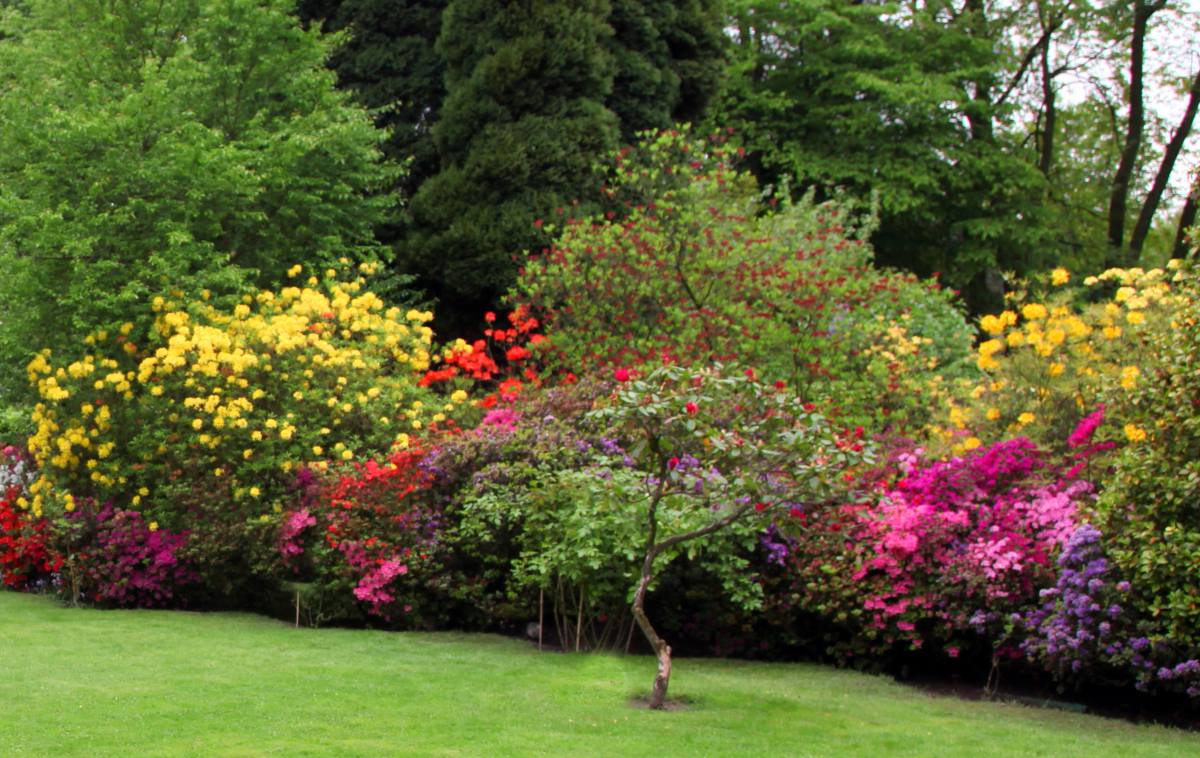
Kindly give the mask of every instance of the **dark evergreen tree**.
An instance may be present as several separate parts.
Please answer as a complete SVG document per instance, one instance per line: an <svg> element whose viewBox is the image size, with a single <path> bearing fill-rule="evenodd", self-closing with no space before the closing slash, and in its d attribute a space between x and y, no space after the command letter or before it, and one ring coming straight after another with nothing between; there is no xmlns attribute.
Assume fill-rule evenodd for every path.
<svg viewBox="0 0 1200 758"><path fill-rule="evenodd" d="M403 197L410 197L423 182L438 171L438 159L431 132L445 96L443 61L435 48L447 0L301 0L296 13L308 24L321 23L324 31L347 35L328 63L337 73L339 86L353 91L364 105L373 110L377 125L390 130L390 137L382 147L389 159L407 163L408 170L396 186ZM390 242L395 235L394 231L386 232L384 242Z"/></svg>
<svg viewBox="0 0 1200 758"><path fill-rule="evenodd" d="M614 32L609 44L615 67L613 91L606 104L619 117L623 139L631 142L637 131L665 128L676 122L693 122L703 117L711 98L717 90L724 65L723 52L722 19L719 6L714 0L613 0L609 22Z"/></svg>
<svg viewBox="0 0 1200 758"><path fill-rule="evenodd" d="M515 255L543 243L534 221L553 218L557 209L594 192L594 163L617 144L618 120L604 104L612 92L613 64L608 48L611 29L606 22L610 8L605 0L566 1L532 0L498 3L481 0L452 0L447 8L437 46L445 61L447 96L433 131L442 169L419 188L410 204L411 224L398 252L401 264L444 304L441 309L469 313L496 299L515 277Z"/></svg>

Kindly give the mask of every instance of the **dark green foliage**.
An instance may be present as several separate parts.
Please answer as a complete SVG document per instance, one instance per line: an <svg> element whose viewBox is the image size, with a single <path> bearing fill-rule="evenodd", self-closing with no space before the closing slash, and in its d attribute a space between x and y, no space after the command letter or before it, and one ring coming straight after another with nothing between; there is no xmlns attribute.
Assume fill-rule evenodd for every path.
<svg viewBox="0 0 1200 758"><path fill-rule="evenodd" d="M623 140L632 141L637 132L652 129L664 129L677 122L690 122L701 118L718 86L723 67L721 20L717 5L713 0L613 0L609 21L614 33L609 45L616 67L612 92L606 104L619 117Z"/></svg>
<svg viewBox="0 0 1200 758"><path fill-rule="evenodd" d="M300 31L283 0L183 0L110 3L35 0L25 16L8 15L0 51L0 128L6 144L0 154L0 355L10 391L27 357L42 347L77 346L83 333L123 322L159 292L174 290L195 296L204 288L231 294L245 284L277 282L291 264L378 257L373 228L388 216L389 197L370 194L393 179L397 171L381 162L377 145L383 137L363 110L333 88L333 75L322 67L329 47L317 32Z"/></svg>
<svg viewBox="0 0 1200 758"><path fill-rule="evenodd" d="M389 130L389 136L383 147L385 155L398 162L409 161L406 173L396 185L404 197L411 197L422 182L438 170L438 159L431 132L445 95L443 63L435 48L447 0L301 0L296 13L307 23L322 23L324 31L343 31L347 36L328 63L336 71L339 86L353 91L363 104L374 111L377 125Z"/></svg>
<svg viewBox="0 0 1200 758"><path fill-rule="evenodd" d="M517 270L513 255L540 244L534 222L592 189L592 163L616 143L617 119L603 104L611 90L613 66L605 47L610 30L605 21L609 10L607 2L515 2L502 5L478 0L454 0L446 10L438 48L446 62L447 98L433 132L443 169L419 189L411 204L412 228L402 247L402 263L438 296L451 302L486 301L505 289Z"/></svg>

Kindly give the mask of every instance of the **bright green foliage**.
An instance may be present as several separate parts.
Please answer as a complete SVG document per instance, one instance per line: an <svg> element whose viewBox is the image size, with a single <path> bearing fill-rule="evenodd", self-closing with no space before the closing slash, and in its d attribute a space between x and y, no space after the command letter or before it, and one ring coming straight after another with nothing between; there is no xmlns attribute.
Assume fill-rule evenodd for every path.
<svg viewBox="0 0 1200 758"><path fill-rule="evenodd" d="M591 164L616 143L617 119L603 104L612 87L613 62L606 50L608 2L516 2L499 5L481 0L454 0L446 9L438 47L446 62L447 97L433 132L443 169L422 186L411 203L412 225L402 251L402 263L438 296L453 301L485 301L504 289L515 273L514 253L537 246L540 236L533 224L580 195L592 184Z"/></svg>
<svg viewBox="0 0 1200 758"><path fill-rule="evenodd" d="M1182 291L1187 303L1154 333L1153 359L1133 399L1144 418L1129 446L1122 451L1096 507L1109 557L1138 591L1137 600L1157 637L1171 644L1200 648L1200 455L1200 340L1200 289L1193 275L1186 278Z"/></svg>
<svg viewBox="0 0 1200 758"><path fill-rule="evenodd" d="M6 140L0 158L0 358L10 373L40 348L78 345L83 334L125 321L129 313L146 313L151 296L174 287L194 297L203 287L227 294L246 281L277 282L292 262L377 257L372 228L386 218L390 199L367 194L390 181L396 171L381 163L378 145L383 136L362 110L333 88L333 75L322 67L330 46L318 33L300 31L283 0L182 0L125 2L32 0L24 14L7 14L0 49L0 132ZM137 323L135 335L143 333L148 322Z"/></svg>
<svg viewBox="0 0 1200 758"><path fill-rule="evenodd" d="M990 268L1026 270L1039 261L1034 213L1040 202L1041 176L1022 158L1011 153L992 129L993 109L983 95L999 64L991 39L978 33L971 11L950 14L943 4L913 6L809 0L785 3L743 0L732 5L732 22L736 27L732 74L716 119L735 128L771 182L791 175L799 188L841 186L861 196L874 195L879 203L881 226L873 241L882 261L926 273L942 271L952 285L962 287Z"/></svg>

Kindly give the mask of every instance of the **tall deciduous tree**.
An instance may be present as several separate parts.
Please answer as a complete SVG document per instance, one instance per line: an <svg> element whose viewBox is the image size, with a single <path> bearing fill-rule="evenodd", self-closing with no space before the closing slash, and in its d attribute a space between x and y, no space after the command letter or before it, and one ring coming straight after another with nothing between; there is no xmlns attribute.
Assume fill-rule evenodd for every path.
<svg viewBox="0 0 1200 758"><path fill-rule="evenodd" d="M717 118L736 127L761 164L761 174L771 182L792 175L801 187L845 187L856 193L877 195L882 226L873 239L880 261L925 272L942 271L955 285L984 282L985 274L998 268L1027 269L1037 264L1043 227L1034 219L1044 183L1034 167L1015 154L996 125L1003 82L995 25L980 2L883 4L809 0L781 3L741 0L733 5L734 69Z"/></svg>
<svg viewBox="0 0 1200 758"><path fill-rule="evenodd" d="M95 0L29 0L26 13L7 15L0 53L0 209L0 360L12 389L24 357L43 347L67 348L90 330L121 324L143 303L164 290L233 292L247 282L276 282L292 264L378 257L373 228L387 217L389 198L374 191L389 184L397 170L383 163L377 146L384 137L363 110L338 91L323 64L330 48L319 33L299 30L286 0L131 0L117 4Z"/></svg>

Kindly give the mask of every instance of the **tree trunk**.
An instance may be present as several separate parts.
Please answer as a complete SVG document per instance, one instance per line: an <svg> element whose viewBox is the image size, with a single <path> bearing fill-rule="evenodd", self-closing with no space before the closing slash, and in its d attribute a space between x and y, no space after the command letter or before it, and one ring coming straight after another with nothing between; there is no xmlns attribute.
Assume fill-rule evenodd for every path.
<svg viewBox="0 0 1200 758"><path fill-rule="evenodd" d="M1135 253L1139 253L1149 232L1152 220L1184 143L1189 135L1200 103L1200 72L1198 72L1190 88L1189 99L1183 116L1166 149L1150 191L1140 212L1128 246Z"/></svg>
<svg viewBox="0 0 1200 758"><path fill-rule="evenodd" d="M1051 70L1049 56L1049 46L1048 41L1041 51L1041 63L1043 98L1044 120L1042 125L1038 167L1043 176L1049 176L1053 164L1054 144L1056 125L1056 94L1053 84L1053 74Z"/></svg>
<svg viewBox="0 0 1200 758"><path fill-rule="evenodd" d="M647 554L643 565L641 578L632 605L632 611L637 623L654 651L658 662L658 670L655 678L649 703L650 709L662 709L665 703L671 671L671 648L655 631L644 610L644 602L648 586L652 578L652 570L655 553L652 551Z"/></svg>
<svg viewBox="0 0 1200 758"><path fill-rule="evenodd" d="M1108 224L1109 264L1120 265L1124 263L1124 227L1130 184L1140 148L1144 127L1144 46L1150 17L1164 6L1164 0L1148 3L1144 0L1135 0L1132 32L1130 40L1129 119L1119 164L1113 179L1108 214Z"/></svg>
<svg viewBox="0 0 1200 758"><path fill-rule="evenodd" d="M992 110L993 112L992 93L993 78L991 74L982 74L974 80L971 105L965 111L973 141L990 142L993 138ZM990 32L986 0L966 0L965 9L970 15L968 22L968 32L970 36L994 41Z"/></svg>
<svg viewBox="0 0 1200 758"><path fill-rule="evenodd" d="M1197 217L1197 207L1200 202L1200 171L1197 171L1183 209L1177 231L1172 257L1181 259L1188 257L1189 247L1187 233L1189 228L1193 227L1196 223Z"/></svg>

